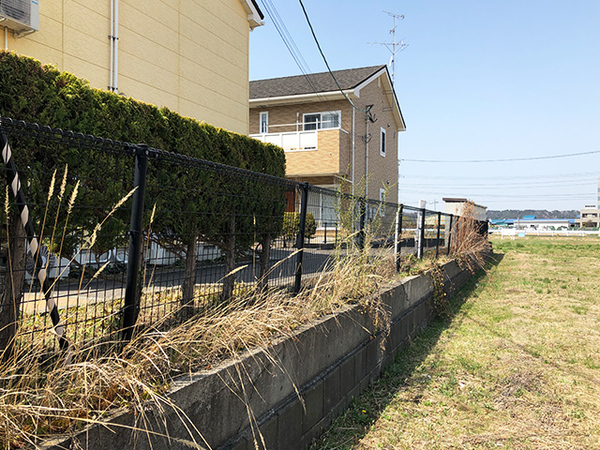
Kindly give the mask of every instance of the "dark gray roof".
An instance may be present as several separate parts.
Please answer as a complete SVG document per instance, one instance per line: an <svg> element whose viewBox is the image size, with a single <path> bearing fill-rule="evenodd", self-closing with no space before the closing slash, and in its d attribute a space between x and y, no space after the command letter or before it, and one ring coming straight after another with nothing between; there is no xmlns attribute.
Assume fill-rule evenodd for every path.
<svg viewBox="0 0 600 450"><path fill-rule="evenodd" d="M337 91L338 88L333 78L329 72L323 72L312 74L295 76L260 80L250 81L250 99L268 98L277 97ZM359 85L377 72L386 67L385 65L367 67L343 70L333 71L335 78L343 90L352 89Z"/></svg>

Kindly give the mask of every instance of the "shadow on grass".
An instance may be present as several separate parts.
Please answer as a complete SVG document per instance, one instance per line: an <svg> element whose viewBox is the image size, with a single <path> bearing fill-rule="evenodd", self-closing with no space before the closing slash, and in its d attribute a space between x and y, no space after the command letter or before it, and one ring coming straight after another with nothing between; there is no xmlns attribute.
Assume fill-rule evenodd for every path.
<svg viewBox="0 0 600 450"><path fill-rule="evenodd" d="M465 302L474 295L480 281L488 276L490 272L502 261L504 254L494 253L489 259L485 268L475 273L461 289L456 292L450 303L448 312L435 318L427 329L414 338L404 350L400 351L396 357L395 362L382 373L380 378L359 397L354 399L346 411L336 420L332 426L311 448L312 450L323 449L348 449L365 436L372 424L379 418L386 407L394 398L396 393L407 385L407 380L433 350L443 332L452 325L456 328L463 321L464 316L457 316ZM416 403L420 402L421 395L417 395L409 400Z"/></svg>

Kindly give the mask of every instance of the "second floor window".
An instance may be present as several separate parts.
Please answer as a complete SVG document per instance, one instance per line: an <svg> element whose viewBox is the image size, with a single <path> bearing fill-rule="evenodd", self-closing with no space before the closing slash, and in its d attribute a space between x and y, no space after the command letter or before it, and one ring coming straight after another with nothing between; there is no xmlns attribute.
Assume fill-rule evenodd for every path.
<svg viewBox="0 0 600 450"><path fill-rule="evenodd" d="M261 134L265 134L269 132L268 113L269 112L261 112L260 115L260 132Z"/></svg>
<svg viewBox="0 0 600 450"><path fill-rule="evenodd" d="M305 131L310 130L327 129L340 127L340 118L341 114L340 110L335 112L327 112L319 113L303 114L303 128Z"/></svg>

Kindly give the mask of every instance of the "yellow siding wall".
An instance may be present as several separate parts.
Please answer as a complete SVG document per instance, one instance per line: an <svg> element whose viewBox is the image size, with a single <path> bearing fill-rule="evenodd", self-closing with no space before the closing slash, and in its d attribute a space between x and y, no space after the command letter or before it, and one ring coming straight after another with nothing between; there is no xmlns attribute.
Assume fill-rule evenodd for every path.
<svg viewBox="0 0 600 450"><path fill-rule="evenodd" d="M119 92L145 102L168 107L184 115L244 134L248 133L248 83L249 25L246 13L240 0L175 0L171 1L151 0L119 0ZM8 49L35 58L86 79L96 88L107 89L110 83L110 0L41 0L40 5L40 31L16 40L9 30Z"/></svg>
<svg viewBox="0 0 600 450"><path fill-rule="evenodd" d="M336 174L345 173L345 167L340 167L340 150L346 141L347 133L338 129L318 130L318 149L307 151L290 151L286 152L286 175L292 177L298 175L325 174Z"/></svg>

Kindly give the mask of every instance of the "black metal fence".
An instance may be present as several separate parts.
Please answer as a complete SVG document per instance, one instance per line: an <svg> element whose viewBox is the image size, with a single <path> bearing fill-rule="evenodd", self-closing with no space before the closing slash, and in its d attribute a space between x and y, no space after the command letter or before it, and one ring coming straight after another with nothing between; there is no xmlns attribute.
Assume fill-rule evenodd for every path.
<svg viewBox="0 0 600 450"><path fill-rule="evenodd" d="M135 324L155 324L169 317L179 321L187 316L181 313L215 301L225 300L254 290L285 289L297 294L309 279L329 269L335 248L341 244L363 248L367 239L370 251L386 251L400 263L402 255L449 254L454 217L443 213L377 201L150 148L144 145L109 140L2 118L0 124L3 140L9 143L32 227L40 246L33 258L26 253L32 244L22 229L23 205L16 207L10 192L15 188L8 165L1 213L0 250L0 338L2 334L2 316L18 318L20 344L43 340L54 346L53 319L46 303L55 304L67 339L71 342L130 336ZM40 268L48 277L40 284Z"/></svg>

